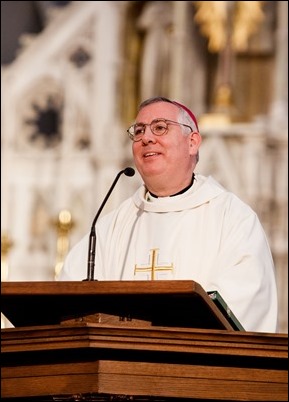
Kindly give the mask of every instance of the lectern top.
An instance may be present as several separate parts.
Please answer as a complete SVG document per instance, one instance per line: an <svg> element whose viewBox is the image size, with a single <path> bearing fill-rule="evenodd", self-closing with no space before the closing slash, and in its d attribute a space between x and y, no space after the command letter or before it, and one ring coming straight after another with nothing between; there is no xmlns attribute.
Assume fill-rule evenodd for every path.
<svg viewBox="0 0 289 402"><path fill-rule="evenodd" d="M78 281L60 282L53 281L43 282L3 282L1 286L2 300L2 312L14 326L51 325L58 324L68 320L95 322L99 323L103 321L104 316L114 318L114 322L125 323L130 326L136 321L145 325L157 326L220 329L235 329L229 319L224 316L200 284L194 281L161 281Z"/></svg>

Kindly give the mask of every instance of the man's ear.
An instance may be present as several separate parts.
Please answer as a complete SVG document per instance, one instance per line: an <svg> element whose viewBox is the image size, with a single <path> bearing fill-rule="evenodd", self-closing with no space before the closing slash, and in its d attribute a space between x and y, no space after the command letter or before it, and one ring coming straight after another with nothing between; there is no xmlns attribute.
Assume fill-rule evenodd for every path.
<svg viewBox="0 0 289 402"><path fill-rule="evenodd" d="M190 134L190 153L193 155L195 155L198 151L202 141L202 138L199 132L195 131Z"/></svg>

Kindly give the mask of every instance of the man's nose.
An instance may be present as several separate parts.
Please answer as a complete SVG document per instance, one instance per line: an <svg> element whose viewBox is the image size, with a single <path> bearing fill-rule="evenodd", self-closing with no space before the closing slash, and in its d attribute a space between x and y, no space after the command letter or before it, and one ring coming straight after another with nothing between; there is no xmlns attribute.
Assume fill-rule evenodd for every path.
<svg viewBox="0 0 289 402"><path fill-rule="evenodd" d="M145 143L151 142L155 142L156 138L154 137L156 137L153 133L150 125L148 124L147 123L144 127L144 131L142 135L142 142Z"/></svg>

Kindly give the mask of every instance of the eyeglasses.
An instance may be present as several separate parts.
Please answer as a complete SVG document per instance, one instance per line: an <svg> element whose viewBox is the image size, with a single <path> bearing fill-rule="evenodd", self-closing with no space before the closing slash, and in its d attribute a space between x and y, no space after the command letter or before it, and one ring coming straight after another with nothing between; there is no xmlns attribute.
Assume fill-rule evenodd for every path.
<svg viewBox="0 0 289 402"><path fill-rule="evenodd" d="M138 123L134 124L127 129L128 134L130 139L135 142L137 142L141 140L143 135L145 132L146 126L150 127L152 133L157 136L161 136L167 133L168 131L169 125L180 125L189 128L192 133L193 129L188 125L173 121L164 119L155 119L150 123Z"/></svg>

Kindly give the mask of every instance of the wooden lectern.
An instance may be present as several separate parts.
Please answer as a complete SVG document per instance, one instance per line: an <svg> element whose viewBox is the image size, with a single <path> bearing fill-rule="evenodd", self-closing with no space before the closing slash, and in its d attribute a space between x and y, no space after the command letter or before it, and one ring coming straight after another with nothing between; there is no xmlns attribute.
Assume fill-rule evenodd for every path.
<svg viewBox="0 0 289 402"><path fill-rule="evenodd" d="M2 282L2 312L15 327L1 330L1 399L6 402L27 401L171 401L178 402L213 400L218 401L288 401L288 335L236 331L230 322L199 284L193 281L85 281L81 282Z"/></svg>

